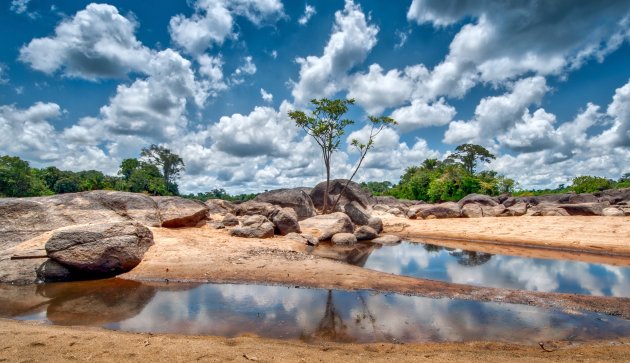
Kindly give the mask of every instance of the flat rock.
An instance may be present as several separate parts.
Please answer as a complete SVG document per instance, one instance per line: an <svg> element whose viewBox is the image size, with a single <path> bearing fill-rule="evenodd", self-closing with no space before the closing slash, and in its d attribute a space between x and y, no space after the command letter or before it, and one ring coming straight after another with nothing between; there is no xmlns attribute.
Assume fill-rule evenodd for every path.
<svg viewBox="0 0 630 363"><path fill-rule="evenodd" d="M583 203L581 204L565 204L557 205L557 208L564 209L569 215L576 216L602 216L603 210L607 205L600 203Z"/></svg>
<svg viewBox="0 0 630 363"><path fill-rule="evenodd" d="M150 197L142 194L111 191L92 191L88 192L62 194L44 197L22 198L0 198L0 249L8 248L52 230L74 225L96 223L104 221L111 222L136 221L148 226L159 227L162 223L156 202Z"/></svg>
<svg viewBox="0 0 630 363"><path fill-rule="evenodd" d="M176 197L171 197L157 196L152 198L156 201L162 221L162 227L170 228L191 227L195 227L204 222L208 219L208 213L209 209L207 205L198 201Z"/></svg>
<svg viewBox="0 0 630 363"><path fill-rule="evenodd" d="M466 204L473 203L478 205L487 206L493 207L499 205L498 201L494 198L490 196L481 194L477 194L473 193L474 194L470 194L458 201L460 208L466 205Z"/></svg>
<svg viewBox="0 0 630 363"><path fill-rule="evenodd" d="M260 202L251 200L238 204L236 204L234 214L238 216L242 216L261 215L270 218L280 207L270 204L272 203Z"/></svg>
<svg viewBox="0 0 630 363"><path fill-rule="evenodd" d="M399 243L402 241L400 237L393 235L383 235L372 240L371 242L374 243L385 245L391 245Z"/></svg>
<svg viewBox="0 0 630 363"><path fill-rule="evenodd" d="M350 233L337 233L332 236L331 241L333 244L340 245L352 245L356 244L357 240L356 236L354 234Z"/></svg>
<svg viewBox="0 0 630 363"><path fill-rule="evenodd" d="M301 220L315 216L316 212L315 208L309 194L301 189L280 189L261 193L253 201L268 203L285 208L290 208L294 210L299 220Z"/></svg>
<svg viewBox="0 0 630 363"><path fill-rule="evenodd" d="M49 258L75 271L96 276L111 276L129 271L141 262L143 255L153 243L153 235L148 228L136 222L119 222L110 223L83 225L68 227L55 231L46 243L45 248Z"/></svg>
<svg viewBox="0 0 630 363"><path fill-rule="evenodd" d="M447 218L457 218L461 216L461 212L460 208L458 204L453 202L445 202L447 203L434 204L424 209L419 210L417 214L420 218L426 219L431 217L440 219Z"/></svg>
<svg viewBox="0 0 630 363"><path fill-rule="evenodd" d="M607 207L602 210L602 215L605 216L623 216L625 215L623 211L621 209L614 207Z"/></svg>

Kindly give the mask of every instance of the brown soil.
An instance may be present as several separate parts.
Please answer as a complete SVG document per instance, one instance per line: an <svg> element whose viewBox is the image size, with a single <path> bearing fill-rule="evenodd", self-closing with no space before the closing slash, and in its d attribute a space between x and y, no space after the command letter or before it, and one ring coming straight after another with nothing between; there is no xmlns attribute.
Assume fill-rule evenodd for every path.
<svg viewBox="0 0 630 363"><path fill-rule="evenodd" d="M226 361L245 362L376 362L387 361L403 362L432 361L451 362L474 361L526 362L569 362L630 361L630 339L584 343L548 342L531 346L489 342L455 343L392 344L383 343L371 344L306 343L299 341L285 341L266 339L250 336L227 338L203 336L187 336L163 334L158 335L110 331L98 328L50 326L27 322L20 322L0 319L0 361L15 362L57 362L76 361L109 362L143 361L148 362L188 362L195 361L222 362Z"/></svg>

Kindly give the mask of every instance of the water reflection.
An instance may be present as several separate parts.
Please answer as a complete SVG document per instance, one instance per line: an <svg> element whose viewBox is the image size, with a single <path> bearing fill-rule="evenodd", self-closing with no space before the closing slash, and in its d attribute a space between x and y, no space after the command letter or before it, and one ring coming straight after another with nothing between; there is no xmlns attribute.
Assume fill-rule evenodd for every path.
<svg viewBox="0 0 630 363"><path fill-rule="evenodd" d="M427 244L404 242L396 246L384 246L379 249L374 249L362 266L371 269L391 273L471 285L550 292L576 293L580 294L604 296L630 297L630 268L608 265L566 260L555 260L510 256L448 248Z"/></svg>
<svg viewBox="0 0 630 363"><path fill-rule="evenodd" d="M434 299L393 294L385 294L253 285L217 285L213 284L191 285L151 285L112 279L97 282L45 285L29 291L38 299L30 299L37 306L12 316L24 319L43 318L58 324L93 325L129 331L219 335L230 337L246 334L253 334L274 338L292 338L310 341L325 340L348 342L398 341L402 342L491 340L527 343L550 339L601 339L628 336L630 332L630 321L615 317L592 313L575 315L529 306L446 299ZM13 294L10 287L3 290L5 303L11 303L11 296L21 299L29 297L23 289ZM41 298L49 299L42 305Z"/></svg>

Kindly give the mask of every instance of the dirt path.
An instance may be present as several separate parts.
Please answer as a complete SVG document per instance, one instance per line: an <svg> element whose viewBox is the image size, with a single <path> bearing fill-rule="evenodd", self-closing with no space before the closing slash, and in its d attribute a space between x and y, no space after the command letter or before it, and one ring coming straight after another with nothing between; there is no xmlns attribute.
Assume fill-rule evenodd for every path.
<svg viewBox="0 0 630 363"><path fill-rule="evenodd" d="M20 322L0 319L0 361L13 362L64 362L68 361L119 362L135 361L156 362L160 361L171 362L223 362L227 361L242 362L409 362L435 361L448 362L479 361L522 362L630 361L630 339L587 343L543 342L542 347L538 345L529 346L489 342L406 344L341 344L325 342L317 343L264 339L251 336L232 338L159 334L155 335L112 331L97 328L50 326L27 322Z"/></svg>

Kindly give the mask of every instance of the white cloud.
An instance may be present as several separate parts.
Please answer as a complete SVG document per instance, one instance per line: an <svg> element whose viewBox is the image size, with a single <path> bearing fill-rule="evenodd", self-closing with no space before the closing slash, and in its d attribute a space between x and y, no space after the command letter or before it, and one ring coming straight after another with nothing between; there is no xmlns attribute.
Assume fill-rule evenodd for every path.
<svg viewBox="0 0 630 363"><path fill-rule="evenodd" d="M273 95L270 93L266 91L262 88L261 87L260 92L261 96L263 100L264 101L269 103L273 101Z"/></svg>
<svg viewBox="0 0 630 363"><path fill-rule="evenodd" d="M503 95L488 97L481 100L475 110L474 119L467 122L459 121L451 122L444 136L444 142L451 144L470 142L480 143L488 145L488 141L494 136L506 131L521 119L531 104L539 103L548 90L545 78L540 76L536 76L519 80L511 86L511 90Z"/></svg>
<svg viewBox="0 0 630 363"><path fill-rule="evenodd" d="M613 124L610 129L605 131L596 138L596 143L603 146L614 147L630 147L630 79L627 84L616 90L611 104L609 105L606 113L613 120Z"/></svg>
<svg viewBox="0 0 630 363"><path fill-rule="evenodd" d="M397 106L401 104L410 97L413 89L412 80L401 72L395 69L383 74L383 70L378 64L374 64L369 67L368 73L358 73L352 76L349 81L349 86L348 97L353 99L366 110L368 114L375 115L382 113L387 108Z"/></svg>
<svg viewBox="0 0 630 363"><path fill-rule="evenodd" d="M301 25L305 25L308 23L312 16L316 15L316 11L315 7L308 4L306 4L305 7L304 14L298 19L298 23Z"/></svg>
<svg viewBox="0 0 630 363"><path fill-rule="evenodd" d="M398 49L403 47L407 42L408 39L412 32L412 30L410 29L406 31L397 30L396 29L395 34L398 39L398 41L394 46L394 48Z"/></svg>
<svg viewBox="0 0 630 363"><path fill-rule="evenodd" d="M131 71L144 71L152 53L135 38L135 32L137 25L135 20L120 15L116 7L105 4L89 4L85 9L78 12L74 16L63 21L56 27L54 36L34 39L20 49L20 60L28 64L34 69L51 74L61 69L66 76L88 79L92 80L105 77L121 77Z"/></svg>
<svg viewBox="0 0 630 363"><path fill-rule="evenodd" d="M26 109L19 109L11 105L0 106L0 153L4 154L17 155L31 159L40 160L51 160L57 157L58 149L55 130L49 121L56 118L60 117L62 113L60 106L54 103L43 103L39 102Z"/></svg>
<svg viewBox="0 0 630 363"><path fill-rule="evenodd" d="M7 74L7 67L5 64L1 63L0 64L0 85L3 85L9 83L9 80Z"/></svg>
<svg viewBox="0 0 630 363"><path fill-rule="evenodd" d="M360 7L351 0L346 0L344 10L335 12L335 22L332 33L321 57L311 56L296 59L300 67L299 78L298 82L293 84L292 94L297 104L303 104L309 99L332 95L338 88L338 84L344 77L347 71L364 60L377 41L376 36L379 30L376 26L368 24L368 20Z"/></svg>
<svg viewBox="0 0 630 363"><path fill-rule="evenodd" d="M437 27L447 26L471 16L474 22L463 26L450 44L448 56L433 70L430 86L431 96L444 95L461 97L478 82L500 83L531 73L542 75L560 74L579 67L588 60L594 58L600 60L607 54L616 49L629 38L628 1L619 1L603 6L597 1L576 3L570 0L559 0L543 5L533 2L511 1L483 1L477 2L465 1L448 5L436 0L413 0L407 15L409 20L419 23L430 23Z"/></svg>
<svg viewBox="0 0 630 363"><path fill-rule="evenodd" d="M191 54L199 54L215 45L222 45L225 40L238 37L234 30L234 16L243 16L255 24L259 25L265 20L271 18L278 18L284 15L282 3L278 0L197 0L192 3L195 13L190 17L179 14L172 17L169 24L169 32L174 42Z"/></svg>
<svg viewBox="0 0 630 363"><path fill-rule="evenodd" d="M235 70L231 77L231 83L236 84L240 84L244 82L243 76L249 75L249 76L253 75L257 72L257 68L253 61L251 56L247 56L243 58L244 63Z"/></svg>
<svg viewBox="0 0 630 363"><path fill-rule="evenodd" d="M432 103L427 103L419 99L414 99L410 105L396 109L390 116L399 123L399 127L404 133L419 128L434 126L442 126L447 124L452 120L456 113L455 108L445 103L444 97Z"/></svg>
<svg viewBox="0 0 630 363"><path fill-rule="evenodd" d="M228 88L224 80L223 68L223 61L220 56L213 57L206 54L202 54L196 59L199 64L199 73L207 82L208 89L211 90L213 96L216 96L217 92Z"/></svg>

